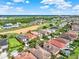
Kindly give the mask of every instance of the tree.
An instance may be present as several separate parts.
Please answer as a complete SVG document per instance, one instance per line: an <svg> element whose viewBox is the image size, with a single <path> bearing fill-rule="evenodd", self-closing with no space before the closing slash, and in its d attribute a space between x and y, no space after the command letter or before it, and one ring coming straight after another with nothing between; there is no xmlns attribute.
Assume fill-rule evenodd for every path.
<svg viewBox="0 0 79 59"><path fill-rule="evenodd" d="M49 35L52 37L54 37L54 34L52 33Z"/></svg>
<svg viewBox="0 0 79 59"><path fill-rule="evenodd" d="M34 40L30 40L29 43L29 47L34 48L36 46L36 42L38 41Z"/></svg>
<svg viewBox="0 0 79 59"><path fill-rule="evenodd" d="M51 53L51 59L55 59L57 57Z"/></svg>
<svg viewBox="0 0 79 59"><path fill-rule="evenodd" d="M48 26L43 26L43 29L46 29L47 27Z"/></svg>
<svg viewBox="0 0 79 59"><path fill-rule="evenodd" d="M7 35L3 35L3 38L7 38Z"/></svg>
<svg viewBox="0 0 79 59"><path fill-rule="evenodd" d="M73 44L75 47L79 47L79 40L75 40L73 43Z"/></svg>
<svg viewBox="0 0 79 59"><path fill-rule="evenodd" d="M1 38L7 38L7 35L0 35Z"/></svg>
<svg viewBox="0 0 79 59"><path fill-rule="evenodd" d="M48 40L48 36L44 35L43 36L42 38L45 40Z"/></svg>
<svg viewBox="0 0 79 59"><path fill-rule="evenodd" d="M49 24L50 27L54 26L52 25L54 24Z"/></svg>

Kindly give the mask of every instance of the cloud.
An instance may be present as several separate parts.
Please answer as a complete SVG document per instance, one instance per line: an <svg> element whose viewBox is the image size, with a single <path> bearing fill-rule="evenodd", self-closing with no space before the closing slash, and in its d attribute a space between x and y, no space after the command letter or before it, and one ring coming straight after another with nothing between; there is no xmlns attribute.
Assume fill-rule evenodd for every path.
<svg viewBox="0 0 79 59"><path fill-rule="evenodd" d="M79 5L76 5L72 7L72 10L73 14L78 15L79 15Z"/></svg>
<svg viewBox="0 0 79 59"><path fill-rule="evenodd" d="M24 2L26 0L13 0L13 2L18 2L16 3L20 2Z"/></svg>
<svg viewBox="0 0 79 59"><path fill-rule="evenodd" d="M13 13L17 14L24 13L27 11L25 10L21 7L14 7L7 5L1 5L0 8L0 14L15 14Z"/></svg>
<svg viewBox="0 0 79 59"><path fill-rule="evenodd" d="M52 3L56 0L43 0L39 3L48 4L54 4Z"/></svg>
<svg viewBox="0 0 79 59"><path fill-rule="evenodd" d="M42 9L46 9L50 7L47 5L39 7Z"/></svg>
<svg viewBox="0 0 79 59"><path fill-rule="evenodd" d="M68 2L64 0L42 0L40 3L52 5L55 5L57 9L58 8L61 9L59 8L63 9L66 9L72 7L72 5Z"/></svg>
<svg viewBox="0 0 79 59"><path fill-rule="evenodd" d="M68 3L64 2L60 4L56 4L56 7L59 9L67 9L71 7L72 7L72 5Z"/></svg>
<svg viewBox="0 0 79 59"><path fill-rule="evenodd" d="M13 4L10 2L5 3L8 5L9 5Z"/></svg>
<svg viewBox="0 0 79 59"><path fill-rule="evenodd" d="M77 5L73 7L73 10L79 10L79 5Z"/></svg>
<svg viewBox="0 0 79 59"><path fill-rule="evenodd" d="M4 5L0 5L0 14L5 14L10 12L10 11L13 7L12 6Z"/></svg>
<svg viewBox="0 0 79 59"><path fill-rule="evenodd" d="M62 13L63 12L57 9L50 9L50 12L54 15L61 15Z"/></svg>
<svg viewBox="0 0 79 59"><path fill-rule="evenodd" d="M27 4L30 3L28 0L26 2Z"/></svg>
<svg viewBox="0 0 79 59"><path fill-rule="evenodd" d="M52 6L54 8L52 8L47 9L50 11L47 12L53 15L79 15L79 5L72 5L72 3L67 0L43 0L39 3L45 4L43 5L48 5L50 8ZM43 8L43 7L42 6L42 8Z"/></svg>
<svg viewBox="0 0 79 59"><path fill-rule="evenodd" d="M13 8L13 7L6 5L1 5L0 8L0 10L5 11L7 11Z"/></svg>
<svg viewBox="0 0 79 59"><path fill-rule="evenodd" d="M36 14L40 15L38 14L40 13L31 11L25 9L22 7L13 7L9 5L0 5L0 15L38 15Z"/></svg>
<svg viewBox="0 0 79 59"><path fill-rule="evenodd" d="M35 12L32 12L28 13L28 15L42 15L39 13Z"/></svg>
<svg viewBox="0 0 79 59"><path fill-rule="evenodd" d="M18 2L23 2L28 4L29 3L31 2L28 0L13 0L13 2L20 3Z"/></svg>
<svg viewBox="0 0 79 59"><path fill-rule="evenodd" d="M59 9L52 9L54 8L50 9L50 13L53 15L79 15L79 10L69 9L61 9L63 10Z"/></svg>
<svg viewBox="0 0 79 59"><path fill-rule="evenodd" d="M15 11L16 10L18 12L24 12L24 9L20 7L16 7Z"/></svg>

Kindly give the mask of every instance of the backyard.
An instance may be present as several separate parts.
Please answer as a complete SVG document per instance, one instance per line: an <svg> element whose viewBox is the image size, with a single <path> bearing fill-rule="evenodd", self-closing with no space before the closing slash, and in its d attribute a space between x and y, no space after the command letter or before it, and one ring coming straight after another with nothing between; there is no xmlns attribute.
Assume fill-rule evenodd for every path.
<svg viewBox="0 0 79 59"><path fill-rule="evenodd" d="M23 48L23 46L20 42L15 39L17 38L10 38L9 41L9 50L10 52L14 50L17 50Z"/></svg>
<svg viewBox="0 0 79 59"><path fill-rule="evenodd" d="M78 59L79 53L79 47L74 50L74 54L71 55L67 58L70 59Z"/></svg>
<svg viewBox="0 0 79 59"><path fill-rule="evenodd" d="M71 51L71 55L67 58L70 59L78 59L79 53L79 38L73 42L72 46L76 47L75 48L73 51L72 53Z"/></svg>

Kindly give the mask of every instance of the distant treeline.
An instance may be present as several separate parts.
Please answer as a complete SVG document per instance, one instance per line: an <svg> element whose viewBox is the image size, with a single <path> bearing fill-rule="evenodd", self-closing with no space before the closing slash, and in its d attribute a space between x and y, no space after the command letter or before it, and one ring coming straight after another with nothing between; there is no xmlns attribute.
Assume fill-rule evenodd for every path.
<svg viewBox="0 0 79 59"><path fill-rule="evenodd" d="M45 20L50 20L54 18L57 18L57 16L52 17L54 16L33 16L29 17L31 16L27 17L23 17L19 16L21 17L6 17L0 18L0 25L2 25L6 23L13 23L14 24L18 22L24 23L28 23L33 21L42 19ZM5 20L5 18L6 18L6 19Z"/></svg>

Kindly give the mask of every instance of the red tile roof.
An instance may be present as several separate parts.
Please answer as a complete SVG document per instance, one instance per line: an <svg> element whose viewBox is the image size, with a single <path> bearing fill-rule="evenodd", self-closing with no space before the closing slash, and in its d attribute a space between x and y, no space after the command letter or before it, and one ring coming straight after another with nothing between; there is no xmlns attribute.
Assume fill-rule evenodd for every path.
<svg viewBox="0 0 79 59"><path fill-rule="evenodd" d="M26 36L30 39L34 39L38 37L37 36L30 33L29 32Z"/></svg>
<svg viewBox="0 0 79 59"><path fill-rule="evenodd" d="M15 59L37 59L35 56L28 52L24 52L19 54L15 57L13 58Z"/></svg>
<svg viewBox="0 0 79 59"><path fill-rule="evenodd" d="M52 55L46 50L45 50L39 46L36 46L36 48L32 48L28 50L33 54L35 54L33 55L37 57L37 59L49 59L49 55L50 56Z"/></svg>
<svg viewBox="0 0 79 59"><path fill-rule="evenodd" d="M59 48L64 48L67 43L67 42L64 41L63 38L54 38L56 39L49 40L48 43L53 45Z"/></svg>
<svg viewBox="0 0 79 59"><path fill-rule="evenodd" d="M65 44L66 44L70 41L63 38L56 38L54 39Z"/></svg>
<svg viewBox="0 0 79 59"><path fill-rule="evenodd" d="M73 38L77 38L78 34L74 31L70 31L65 34L67 34Z"/></svg>
<svg viewBox="0 0 79 59"><path fill-rule="evenodd" d="M39 34L40 33L33 31L35 32L31 32L31 34L38 36Z"/></svg>

